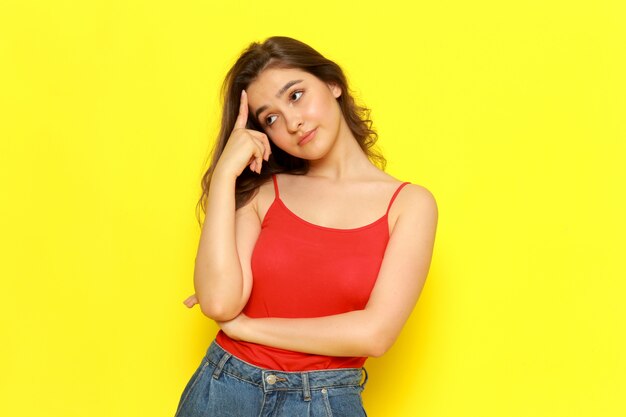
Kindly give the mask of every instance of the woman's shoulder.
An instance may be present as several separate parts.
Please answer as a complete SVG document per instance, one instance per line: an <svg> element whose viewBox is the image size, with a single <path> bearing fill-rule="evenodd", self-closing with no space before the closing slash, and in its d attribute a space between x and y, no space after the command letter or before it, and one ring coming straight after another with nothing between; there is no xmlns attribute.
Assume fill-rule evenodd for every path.
<svg viewBox="0 0 626 417"><path fill-rule="evenodd" d="M390 208L389 214L393 223L401 217L409 217L413 216L422 217L427 216L436 218L438 211L437 203L433 193L425 186L410 180L397 178L387 174L389 178L389 182L396 188L396 196Z"/></svg>
<svg viewBox="0 0 626 417"><path fill-rule="evenodd" d="M432 192L427 188L425 186L415 182L408 179L403 179L397 178L389 174L384 173L386 177L383 179L399 189L402 185L402 192L400 193L404 195L410 200L434 200L434 196ZM408 183L403 186L404 183Z"/></svg>
<svg viewBox="0 0 626 417"><path fill-rule="evenodd" d="M433 194L428 188L423 185L413 182L406 180L398 180L396 184L400 185L406 182L407 184L403 188L403 194L408 196L406 197L411 200L416 200L420 201L425 200L435 201L435 198Z"/></svg>
<svg viewBox="0 0 626 417"><path fill-rule="evenodd" d="M254 208L261 222L264 219L265 215L275 198L275 194L274 183L271 174L264 182L259 185L251 200L251 204Z"/></svg>

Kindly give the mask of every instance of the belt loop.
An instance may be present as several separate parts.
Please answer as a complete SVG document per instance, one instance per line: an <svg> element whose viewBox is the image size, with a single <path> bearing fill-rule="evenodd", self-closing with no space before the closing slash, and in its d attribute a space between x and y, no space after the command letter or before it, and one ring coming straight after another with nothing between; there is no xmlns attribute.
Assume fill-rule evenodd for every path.
<svg viewBox="0 0 626 417"><path fill-rule="evenodd" d="M308 373L303 372L301 375L302 379L304 397L304 401L310 401L311 399L311 395L309 383L309 377Z"/></svg>
<svg viewBox="0 0 626 417"><path fill-rule="evenodd" d="M361 387L364 388L368 380L368 373L364 366L363 368L362 366L362 370L364 374L364 379L362 383L361 382Z"/></svg>
<svg viewBox="0 0 626 417"><path fill-rule="evenodd" d="M229 360L232 355L230 353L226 352L222 357L217 365L215 370L214 371L212 376L214 379L218 379L226 362Z"/></svg>

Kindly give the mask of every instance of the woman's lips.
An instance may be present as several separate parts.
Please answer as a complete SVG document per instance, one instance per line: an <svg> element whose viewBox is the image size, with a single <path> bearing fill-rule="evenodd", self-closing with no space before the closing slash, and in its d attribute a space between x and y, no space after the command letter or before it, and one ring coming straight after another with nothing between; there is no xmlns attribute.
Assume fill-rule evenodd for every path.
<svg viewBox="0 0 626 417"><path fill-rule="evenodd" d="M310 132L301 138L299 142L297 143L300 145L306 144L307 143L314 138L317 131L317 129L318 128L314 129Z"/></svg>

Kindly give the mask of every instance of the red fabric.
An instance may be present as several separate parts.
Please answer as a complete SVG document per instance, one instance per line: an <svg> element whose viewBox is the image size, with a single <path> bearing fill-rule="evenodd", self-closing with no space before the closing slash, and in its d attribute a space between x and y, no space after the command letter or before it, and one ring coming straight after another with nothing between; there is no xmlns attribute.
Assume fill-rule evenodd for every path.
<svg viewBox="0 0 626 417"><path fill-rule="evenodd" d="M243 313L253 318L279 317L286 318L301 318L325 316L364 309L377 278L389 237L388 214L392 203L403 186L410 182L404 182L398 187L390 200L386 213L373 223L354 229L339 229L320 226L306 221L289 210L280 199L276 177L274 176L275 197L264 218L261 231L252 255L253 289ZM244 361L263 368L288 371L297 371L342 368L360 368L368 358L362 357L338 357L315 355L290 351L232 339L220 330L216 341L227 351Z"/></svg>

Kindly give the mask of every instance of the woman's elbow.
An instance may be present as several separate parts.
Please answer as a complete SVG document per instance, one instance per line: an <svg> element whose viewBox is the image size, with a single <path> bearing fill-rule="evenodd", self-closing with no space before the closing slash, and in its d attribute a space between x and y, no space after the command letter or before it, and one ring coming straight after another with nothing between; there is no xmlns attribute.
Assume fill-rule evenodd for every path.
<svg viewBox="0 0 626 417"><path fill-rule="evenodd" d="M228 321L233 319L239 315L241 311L241 309L228 306L218 302L200 302L200 308L203 314L207 317L215 321L219 322L223 322Z"/></svg>
<svg viewBox="0 0 626 417"><path fill-rule="evenodd" d="M369 338L367 345L368 356L377 358L382 356L392 347L394 343L396 338L384 331L374 331L372 335Z"/></svg>
<svg viewBox="0 0 626 417"><path fill-rule="evenodd" d="M380 342L381 341L375 341L377 342L372 342L368 348L368 355L366 356L371 357L378 358L384 355L388 350L391 346Z"/></svg>

